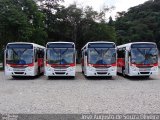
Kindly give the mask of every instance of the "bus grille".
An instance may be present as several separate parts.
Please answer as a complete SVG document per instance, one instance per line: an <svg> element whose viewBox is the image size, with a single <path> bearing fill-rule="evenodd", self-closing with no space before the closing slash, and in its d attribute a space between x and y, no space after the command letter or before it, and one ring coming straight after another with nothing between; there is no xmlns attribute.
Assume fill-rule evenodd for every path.
<svg viewBox="0 0 160 120"><path fill-rule="evenodd" d="M97 74L107 74L107 72L97 72Z"/></svg>
<svg viewBox="0 0 160 120"><path fill-rule="evenodd" d="M140 72L140 74L149 74L151 72Z"/></svg>
<svg viewBox="0 0 160 120"><path fill-rule="evenodd" d="M24 72L13 72L16 74L24 74Z"/></svg>
<svg viewBox="0 0 160 120"><path fill-rule="evenodd" d="M105 72L109 70L105 68L100 68L102 69L96 69L97 72Z"/></svg>
<svg viewBox="0 0 160 120"><path fill-rule="evenodd" d="M150 71L152 69L148 68L139 68L139 71L145 72L146 71Z"/></svg>
<svg viewBox="0 0 160 120"><path fill-rule="evenodd" d="M65 74L65 72L55 72L55 74Z"/></svg>

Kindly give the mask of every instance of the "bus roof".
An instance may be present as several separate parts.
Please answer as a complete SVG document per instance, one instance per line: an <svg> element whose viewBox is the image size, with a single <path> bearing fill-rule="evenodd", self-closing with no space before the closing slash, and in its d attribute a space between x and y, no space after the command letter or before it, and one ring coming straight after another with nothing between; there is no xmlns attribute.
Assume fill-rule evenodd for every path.
<svg viewBox="0 0 160 120"><path fill-rule="evenodd" d="M46 48L48 44L51 44L56 43L54 44L59 43L63 43L61 44L66 43L73 44L75 46L74 42L67 42L60 41L56 42L49 42L46 44Z"/></svg>
<svg viewBox="0 0 160 120"><path fill-rule="evenodd" d="M58 43L67 43L74 44L74 42L66 42L62 41L58 41L56 42L47 42L47 44Z"/></svg>
<svg viewBox="0 0 160 120"><path fill-rule="evenodd" d="M129 47L133 44L145 44L143 43L151 44L155 44L156 46L156 43L154 42L130 42L132 43L123 44L116 47L118 48L127 47L128 46Z"/></svg>
<svg viewBox="0 0 160 120"><path fill-rule="evenodd" d="M34 46L35 47L39 47L44 49L45 47L34 43L26 42L11 42L6 45L15 44L30 44Z"/></svg>
<svg viewBox="0 0 160 120"><path fill-rule="evenodd" d="M96 41L92 42L89 42L86 44L84 46L81 50L83 50L86 46L87 48L88 44L93 43L111 43L116 44L114 42L104 41Z"/></svg>

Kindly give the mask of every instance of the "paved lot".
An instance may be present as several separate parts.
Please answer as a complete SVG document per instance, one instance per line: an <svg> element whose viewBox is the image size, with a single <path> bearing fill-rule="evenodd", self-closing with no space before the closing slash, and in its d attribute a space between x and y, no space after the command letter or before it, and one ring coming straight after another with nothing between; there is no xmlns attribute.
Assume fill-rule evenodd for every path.
<svg viewBox="0 0 160 120"><path fill-rule="evenodd" d="M123 78L122 76L118 76L111 78L93 78L87 79L80 73L80 69L78 67L77 72L76 79L64 78L55 78L48 80L45 76L41 76L36 78L28 78L16 80L9 77L5 77L3 72L0 72L0 113L61 113L160 113L160 75L152 76L148 79L136 77L132 78Z"/></svg>

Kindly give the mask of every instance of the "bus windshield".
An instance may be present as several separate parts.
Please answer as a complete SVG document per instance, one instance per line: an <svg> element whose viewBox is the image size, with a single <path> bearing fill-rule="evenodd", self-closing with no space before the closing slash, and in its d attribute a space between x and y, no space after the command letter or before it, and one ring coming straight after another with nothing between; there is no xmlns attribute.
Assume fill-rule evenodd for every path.
<svg viewBox="0 0 160 120"><path fill-rule="evenodd" d="M154 64L158 62L158 52L156 48L132 48L131 51L131 62L134 64Z"/></svg>
<svg viewBox="0 0 160 120"><path fill-rule="evenodd" d="M88 60L89 64L112 64L116 63L116 49L114 48L89 48L88 54L89 54Z"/></svg>
<svg viewBox="0 0 160 120"><path fill-rule="evenodd" d="M9 64L17 64L17 65L21 64L26 65L24 64L29 64L33 63L33 49L23 48L9 48L8 50L7 48L6 55L6 63Z"/></svg>
<svg viewBox="0 0 160 120"><path fill-rule="evenodd" d="M70 64L74 63L74 48L48 48L47 51L47 56L46 54L47 58L48 64Z"/></svg>

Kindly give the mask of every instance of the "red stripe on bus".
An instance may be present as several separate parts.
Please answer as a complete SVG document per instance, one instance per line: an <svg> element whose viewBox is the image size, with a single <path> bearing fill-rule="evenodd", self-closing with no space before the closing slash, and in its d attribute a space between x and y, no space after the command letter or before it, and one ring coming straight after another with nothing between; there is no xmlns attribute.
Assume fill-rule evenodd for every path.
<svg viewBox="0 0 160 120"><path fill-rule="evenodd" d="M88 66L99 67L112 66L116 66L118 64L114 63L112 64L88 64Z"/></svg>
<svg viewBox="0 0 160 120"><path fill-rule="evenodd" d="M67 66L73 67L77 65L75 63L67 64L48 64L48 62L46 62L46 66L49 65L53 67L69 67Z"/></svg>
<svg viewBox="0 0 160 120"><path fill-rule="evenodd" d="M34 63L30 63L32 64L21 64L23 65L15 64L6 64L12 67L26 67L31 66L29 67L34 66Z"/></svg>
<svg viewBox="0 0 160 120"><path fill-rule="evenodd" d="M158 63L150 64L137 64L133 63L135 64L131 63L132 66L158 66Z"/></svg>

